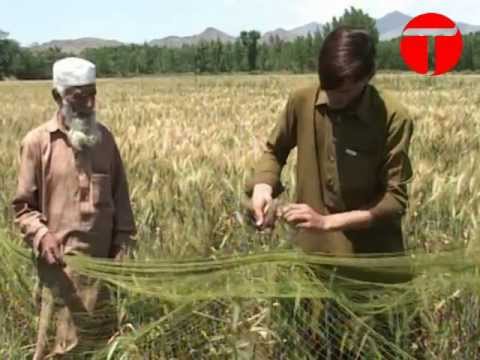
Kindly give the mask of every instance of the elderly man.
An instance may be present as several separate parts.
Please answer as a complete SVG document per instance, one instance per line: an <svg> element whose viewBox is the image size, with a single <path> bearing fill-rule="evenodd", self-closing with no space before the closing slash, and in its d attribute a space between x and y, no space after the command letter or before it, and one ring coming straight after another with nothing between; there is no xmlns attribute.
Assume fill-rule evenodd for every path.
<svg viewBox="0 0 480 360"><path fill-rule="evenodd" d="M53 65L53 97L58 106L58 110L51 120L28 133L21 143L21 159L16 196L13 201L15 220L38 259L37 266L40 279L42 299L36 349L34 359L43 359L49 348L51 355L63 354L82 347L91 338L98 340L105 329L105 323L98 325L109 316L90 316L94 313L98 315L98 306L108 295L96 281L75 274L63 263L63 255L75 252L94 257L120 259L131 242L131 236L136 232L130 201L126 175L120 154L111 132L96 120L95 108L96 88L96 66L88 61L78 58L64 58ZM56 335L53 347L49 347L46 337L51 318L55 319ZM95 320L98 327L86 326L85 320Z"/></svg>

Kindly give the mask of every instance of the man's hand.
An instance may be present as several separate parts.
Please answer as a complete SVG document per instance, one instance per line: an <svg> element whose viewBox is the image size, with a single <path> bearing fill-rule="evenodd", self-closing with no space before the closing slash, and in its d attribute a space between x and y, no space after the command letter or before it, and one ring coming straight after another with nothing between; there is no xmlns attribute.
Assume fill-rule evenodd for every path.
<svg viewBox="0 0 480 360"><path fill-rule="evenodd" d="M309 206L305 204L290 204L278 210L278 216L286 220L287 222L295 224L299 228L314 229L324 231L330 231L331 227L329 223L329 216L325 216L318 213Z"/></svg>
<svg viewBox="0 0 480 360"><path fill-rule="evenodd" d="M39 248L40 256L47 264L52 265L56 265L65 266L63 259L63 246L60 242L54 235L49 232L47 232L40 241Z"/></svg>
<svg viewBox="0 0 480 360"><path fill-rule="evenodd" d="M252 205L257 227L261 228L264 227L266 220L266 214L269 208L272 204L272 187L267 184L257 184L254 188L252 198Z"/></svg>

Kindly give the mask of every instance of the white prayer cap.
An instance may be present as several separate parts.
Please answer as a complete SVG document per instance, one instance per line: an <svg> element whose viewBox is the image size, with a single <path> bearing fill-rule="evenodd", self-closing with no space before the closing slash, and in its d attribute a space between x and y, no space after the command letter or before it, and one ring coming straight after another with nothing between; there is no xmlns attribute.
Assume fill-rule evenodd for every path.
<svg viewBox="0 0 480 360"><path fill-rule="evenodd" d="M75 57L68 57L54 62L53 69L53 86L62 93L67 87L80 86L94 84L96 79L96 68L94 64L87 60Z"/></svg>

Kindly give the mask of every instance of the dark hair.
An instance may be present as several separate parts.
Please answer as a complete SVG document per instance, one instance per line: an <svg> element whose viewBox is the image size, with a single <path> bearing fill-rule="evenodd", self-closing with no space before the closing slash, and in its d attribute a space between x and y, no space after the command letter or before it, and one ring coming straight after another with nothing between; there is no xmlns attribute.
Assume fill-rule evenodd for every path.
<svg viewBox="0 0 480 360"><path fill-rule="evenodd" d="M342 26L336 29L327 35L319 52L318 69L322 89L329 90L335 89L342 86L344 82L348 80L355 82L363 79L368 76L373 76L375 72L375 58L376 52L374 40L370 34L365 30Z"/></svg>

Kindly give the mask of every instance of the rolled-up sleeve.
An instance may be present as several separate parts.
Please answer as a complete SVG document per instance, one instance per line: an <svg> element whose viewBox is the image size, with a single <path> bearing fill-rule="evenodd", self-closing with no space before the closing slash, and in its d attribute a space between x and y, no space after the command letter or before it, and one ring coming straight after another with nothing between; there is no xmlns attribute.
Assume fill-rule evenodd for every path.
<svg viewBox="0 0 480 360"><path fill-rule="evenodd" d="M387 125L387 132L384 159L380 173L380 181L385 190L376 204L371 210L376 220L402 216L405 212L408 204L408 199L407 184L412 180L413 176L412 168L409 156L409 148L411 139L413 132L413 123L411 119L405 111L397 111L392 114Z"/></svg>
<svg viewBox="0 0 480 360"><path fill-rule="evenodd" d="M18 175L18 183L16 193L12 203L15 217L15 221L24 237L25 241L35 250L37 250L41 239L48 231L47 222L45 217L40 207L40 191L42 182L41 175L41 149L40 145L33 134L28 134L21 143L20 152L20 163Z"/></svg>
<svg viewBox="0 0 480 360"><path fill-rule="evenodd" d="M255 165L253 175L247 183L246 192L248 196L252 196L254 185L264 183L270 185L273 189L273 196L275 197L282 193L284 189L280 179L282 170L286 162L291 149L296 146L297 135L296 134L296 117L292 97L290 97L267 141L266 146L261 157Z"/></svg>

